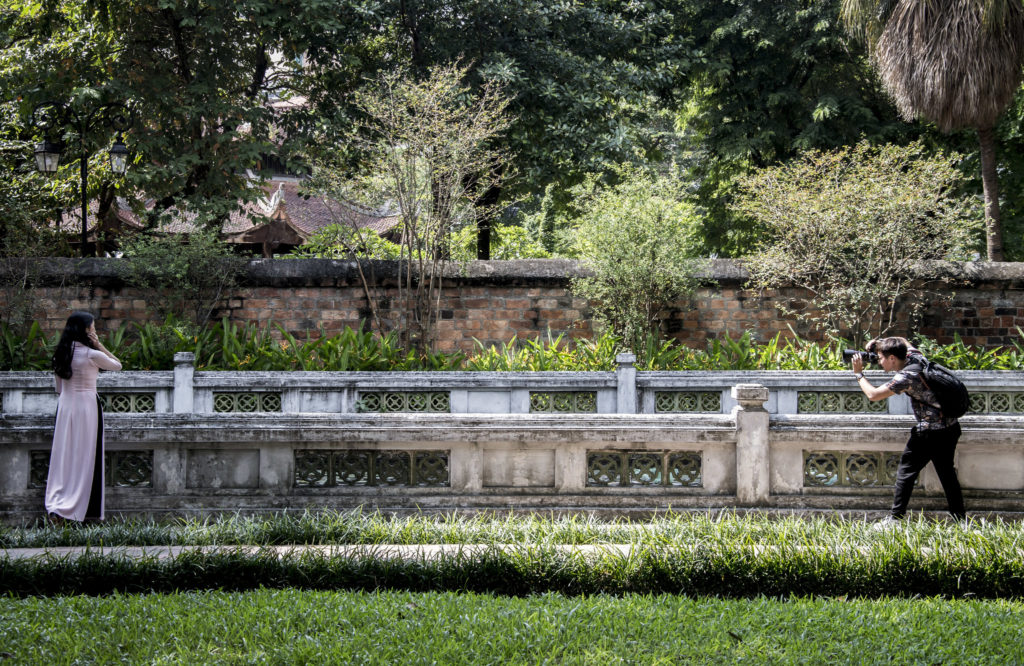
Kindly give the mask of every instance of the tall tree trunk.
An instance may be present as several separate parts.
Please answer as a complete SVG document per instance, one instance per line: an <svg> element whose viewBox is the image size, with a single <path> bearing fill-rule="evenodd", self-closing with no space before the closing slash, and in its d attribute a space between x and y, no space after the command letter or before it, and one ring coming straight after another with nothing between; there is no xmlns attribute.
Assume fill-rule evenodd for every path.
<svg viewBox="0 0 1024 666"><path fill-rule="evenodd" d="M491 185L477 202L477 206L487 212L479 218L477 232L477 260L490 260L492 220L490 214L493 208L500 199L502 191L501 185ZM497 171L499 178L504 171L504 167L498 166Z"/></svg>
<svg viewBox="0 0 1024 666"><path fill-rule="evenodd" d="M996 165L996 146L994 129L990 127L982 128L978 127L978 134L979 138L983 188L984 192L987 257L989 261L1004 261L1001 223L1000 219L998 183Z"/></svg>

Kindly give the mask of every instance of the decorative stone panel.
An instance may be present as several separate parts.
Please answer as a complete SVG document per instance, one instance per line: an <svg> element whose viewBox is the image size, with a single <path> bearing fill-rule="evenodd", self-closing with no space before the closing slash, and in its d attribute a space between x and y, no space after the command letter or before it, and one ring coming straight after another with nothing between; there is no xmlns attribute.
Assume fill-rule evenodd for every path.
<svg viewBox="0 0 1024 666"><path fill-rule="evenodd" d="M153 450L125 450L111 451L107 450L105 454L104 464L105 468L105 483L106 487L129 488L151 488L153 484ZM33 449L30 453L30 470L28 487L32 489L45 488L49 471L50 451Z"/></svg>
<svg viewBox="0 0 1024 666"><path fill-rule="evenodd" d="M530 412L557 413L597 413L597 394L593 391L578 391L534 392L530 391Z"/></svg>
<svg viewBox="0 0 1024 666"><path fill-rule="evenodd" d="M450 393L446 391L418 391L416 392L360 392L356 405L356 411L366 413L424 413L428 412L437 413L451 412L450 401Z"/></svg>
<svg viewBox="0 0 1024 666"><path fill-rule="evenodd" d="M295 450L295 475L294 486L301 488L358 486L389 486L446 487L450 486L449 469L449 451L317 450Z"/></svg>
<svg viewBox="0 0 1024 666"><path fill-rule="evenodd" d="M100 396L102 403L102 408L105 413L151 413L155 411L156 393L105 393Z"/></svg>
<svg viewBox="0 0 1024 666"><path fill-rule="evenodd" d="M808 391L800 391L798 395L798 413L884 413L888 410L887 401L883 400L872 402L861 391L824 391L820 392Z"/></svg>
<svg viewBox="0 0 1024 666"><path fill-rule="evenodd" d="M695 487L702 487L702 452L682 451L587 451L587 476L586 485L594 487L612 486Z"/></svg>
<svg viewBox="0 0 1024 666"><path fill-rule="evenodd" d="M48 475L50 451L34 450L30 452L30 465L29 482L28 487L32 489L41 488L45 488Z"/></svg>
<svg viewBox="0 0 1024 666"><path fill-rule="evenodd" d="M721 413L721 391L656 391L655 396L655 408L657 412L669 413L673 412L690 413Z"/></svg>
<svg viewBox="0 0 1024 666"><path fill-rule="evenodd" d="M1024 413L1024 392L979 392L971 391L969 413L1020 414Z"/></svg>
<svg viewBox="0 0 1024 666"><path fill-rule="evenodd" d="M153 487L153 450L131 451L125 451L107 451L105 458L105 468L106 485L110 487Z"/></svg>
<svg viewBox="0 0 1024 666"><path fill-rule="evenodd" d="M897 452L804 451L804 487L868 487L891 486L895 484L895 477L901 454Z"/></svg>
<svg viewBox="0 0 1024 666"><path fill-rule="evenodd" d="M227 413L275 412L281 412L281 392L214 392L213 397L214 412Z"/></svg>

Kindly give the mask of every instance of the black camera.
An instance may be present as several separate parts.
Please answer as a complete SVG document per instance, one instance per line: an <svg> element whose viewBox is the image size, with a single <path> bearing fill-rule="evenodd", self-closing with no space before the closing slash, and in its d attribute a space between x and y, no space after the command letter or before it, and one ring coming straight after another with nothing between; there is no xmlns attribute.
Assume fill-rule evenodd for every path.
<svg viewBox="0 0 1024 666"><path fill-rule="evenodd" d="M879 358L876 353L851 349L844 349L842 353L843 360L845 364L850 364L854 358L859 356L861 358L865 365L871 363L878 363Z"/></svg>

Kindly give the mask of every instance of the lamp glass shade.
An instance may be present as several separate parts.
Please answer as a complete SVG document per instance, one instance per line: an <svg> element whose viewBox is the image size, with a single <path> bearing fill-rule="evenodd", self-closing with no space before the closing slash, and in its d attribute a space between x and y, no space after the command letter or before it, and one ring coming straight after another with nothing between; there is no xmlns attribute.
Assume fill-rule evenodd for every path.
<svg viewBox="0 0 1024 666"><path fill-rule="evenodd" d="M118 175L123 175L126 173L128 157L128 151L124 143L120 139L112 145L109 151L110 164L112 172Z"/></svg>
<svg viewBox="0 0 1024 666"><path fill-rule="evenodd" d="M47 140L37 144L34 152L38 171L45 173L53 173L57 171L59 166L61 155L61 146L53 143Z"/></svg>

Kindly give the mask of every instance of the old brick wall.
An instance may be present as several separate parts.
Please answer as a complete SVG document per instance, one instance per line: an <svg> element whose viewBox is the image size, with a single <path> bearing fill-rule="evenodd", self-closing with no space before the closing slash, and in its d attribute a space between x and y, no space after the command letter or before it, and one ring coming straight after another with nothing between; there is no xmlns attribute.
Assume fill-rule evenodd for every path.
<svg viewBox="0 0 1024 666"><path fill-rule="evenodd" d="M541 335L591 336L594 332L588 302L570 294L569 281L579 270L575 262L565 260L481 261L456 268L447 280L438 325L438 349L472 351L475 339L489 345ZM358 325L370 315L364 290L352 262L324 260L257 260L250 263L243 286L225 300L219 314L239 323L274 321L300 336L320 328L330 333ZM689 345L701 346L710 338L752 330L761 341L792 329L805 338L820 339L821 334L777 313L776 301L806 306L808 294L797 286L763 294L744 288L745 275L740 264L727 260L714 261L708 273L715 285L700 289L693 300L666 313L666 332ZM922 334L947 342L958 332L967 343L993 347L1018 339L1017 327L1024 327L1024 264L980 264L964 266L965 280L947 301L931 307L917 328ZM59 330L71 309L83 309L98 314L100 331L115 329L124 322L152 319L142 294L118 280L114 259L47 260L44 283L36 287L37 318L47 331ZM399 295L393 280L393 265L379 264L374 297L386 312ZM904 321L897 332L904 333L909 326Z"/></svg>

